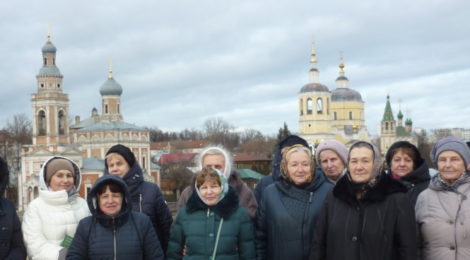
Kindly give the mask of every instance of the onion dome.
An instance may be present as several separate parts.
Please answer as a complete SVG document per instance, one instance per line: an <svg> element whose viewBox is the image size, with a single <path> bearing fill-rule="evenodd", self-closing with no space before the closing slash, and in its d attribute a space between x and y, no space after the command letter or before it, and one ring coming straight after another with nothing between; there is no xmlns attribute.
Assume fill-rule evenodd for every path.
<svg viewBox="0 0 470 260"><path fill-rule="evenodd" d="M310 83L305 85L301 88L300 93L313 92L329 92L329 90L325 85L318 83Z"/></svg>
<svg viewBox="0 0 470 260"><path fill-rule="evenodd" d="M397 118L401 120L402 118L403 120L403 113L400 111L402 110L400 110L397 116Z"/></svg>
<svg viewBox="0 0 470 260"><path fill-rule="evenodd" d="M118 82L114 80L112 72L112 70L110 67L108 78L106 82L101 86L100 90L100 94L103 96L114 96L118 95L119 96L121 95L123 90L121 86Z"/></svg>
<svg viewBox="0 0 470 260"><path fill-rule="evenodd" d="M50 39L50 36L48 36L48 40L44 46L42 48L42 52L45 53L56 53L56 48L52 43Z"/></svg>
<svg viewBox="0 0 470 260"><path fill-rule="evenodd" d="M337 102L342 101L342 102L346 101L350 101L363 102L362 97L360 93L352 89L346 88L338 88L332 91L332 96L331 98L332 102Z"/></svg>
<svg viewBox="0 0 470 260"><path fill-rule="evenodd" d="M407 126L411 126L412 124L412 120L410 119L406 119L405 124Z"/></svg>

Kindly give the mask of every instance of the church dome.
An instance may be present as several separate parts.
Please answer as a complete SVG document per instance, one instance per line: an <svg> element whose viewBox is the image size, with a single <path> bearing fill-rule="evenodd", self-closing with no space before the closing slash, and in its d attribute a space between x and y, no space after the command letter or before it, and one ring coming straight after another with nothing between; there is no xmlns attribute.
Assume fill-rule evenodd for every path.
<svg viewBox="0 0 470 260"><path fill-rule="evenodd" d="M114 80L114 78L108 78L108 80L101 86L100 91L100 92L102 96L107 95L121 95L123 90L122 89L121 85Z"/></svg>
<svg viewBox="0 0 470 260"><path fill-rule="evenodd" d="M360 93L352 89L346 88L338 88L334 90L333 89L331 101L332 100L334 102L343 101L352 101L363 102L362 98Z"/></svg>
<svg viewBox="0 0 470 260"><path fill-rule="evenodd" d="M310 83L305 85L301 88L300 93L313 92L329 92L329 90L325 85L318 83Z"/></svg>
<svg viewBox="0 0 470 260"><path fill-rule="evenodd" d="M38 76L62 76L58 67L54 66L43 66L40 70Z"/></svg>
<svg viewBox="0 0 470 260"><path fill-rule="evenodd" d="M56 49L57 50L55 46L49 41L47 41L45 45L42 48L42 52L45 53L56 53Z"/></svg>

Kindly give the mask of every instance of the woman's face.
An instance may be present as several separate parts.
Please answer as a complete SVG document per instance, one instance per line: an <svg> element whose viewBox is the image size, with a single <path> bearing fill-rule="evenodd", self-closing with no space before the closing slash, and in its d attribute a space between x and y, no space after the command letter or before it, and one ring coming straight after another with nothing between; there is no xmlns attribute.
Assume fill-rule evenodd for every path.
<svg viewBox="0 0 470 260"><path fill-rule="evenodd" d="M466 171L465 163L461 156L457 152L451 151L445 151L440 153L438 159L438 163L437 161L439 173L442 179L449 184L452 184L456 180L462 176Z"/></svg>
<svg viewBox="0 0 470 260"><path fill-rule="evenodd" d="M222 189L218 182L214 181L210 181L208 180L203 183L199 188L199 192L204 202L209 206L213 206L217 204L217 201L222 190Z"/></svg>
<svg viewBox="0 0 470 260"><path fill-rule="evenodd" d="M312 161L310 157L307 153L302 151L298 151L291 154L287 160L287 173L290 179L294 184L299 185L308 182L311 178L312 173L311 168Z"/></svg>
<svg viewBox="0 0 470 260"><path fill-rule="evenodd" d="M412 158L406 153L401 150L399 150L393 155L391 163L391 170L394 175L401 177L405 176L411 172L413 171L414 165Z"/></svg>
<svg viewBox="0 0 470 260"><path fill-rule="evenodd" d="M74 178L72 173L68 170L62 169L63 170L59 170L54 174L53 174L50 181L49 186L53 191L57 191L62 190L69 191L73 188L74 184Z"/></svg>
<svg viewBox="0 0 470 260"><path fill-rule="evenodd" d="M373 172L373 161L374 163L373 155L373 151L366 147L360 147L356 148L353 148L350 153L348 166L350 173L351 178L353 182L358 183L366 183L372 179Z"/></svg>
<svg viewBox="0 0 470 260"><path fill-rule="evenodd" d="M98 195L99 207L102 212L106 215L111 216L115 216L120 212L122 205L123 197L122 193L118 192L113 192L107 187L104 193Z"/></svg>

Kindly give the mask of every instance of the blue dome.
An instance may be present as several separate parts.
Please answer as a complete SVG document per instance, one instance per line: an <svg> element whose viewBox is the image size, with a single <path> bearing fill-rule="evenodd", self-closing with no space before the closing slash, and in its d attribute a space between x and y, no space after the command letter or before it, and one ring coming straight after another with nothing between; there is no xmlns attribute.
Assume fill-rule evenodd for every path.
<svg viewBox="0 0 470 260"><path fill-rule="evenodd" d="M54 66L43 66L40 70L38 76L62 76L58 67Z"/></svg>
<svg viewBox="0 0 470 260"><path fill-rule="evenodd" d="M305 85L301 88L300 93L311 92L329 92L329 90L325 85L318 83L310 83Z"/></svg>
<svg viewBox="0 0 470 260"><path fill-rule="evenodd" d="M108 80L101 86L100 91L100 92L102 96L107 95L121 95L123 90L122 89L121 85L114 80L114 78L108 78Z"/></svg>
<svg viewBox="0 0 470 260"><path fill-rule="evenodd" d="M352 101L363 102L362 99L361 94L358 92L352 89L346 88L338 88L334 90L333 90L331 99L333 102L344 101Z"/></svg>
<svg viewBox="0 0 470 260"><path fill-rule="evenodd" d="M45 53L56 53L56 49L57 50L55 46L49 41L47 41L45 45L42 48L42 52Z"/></svg>

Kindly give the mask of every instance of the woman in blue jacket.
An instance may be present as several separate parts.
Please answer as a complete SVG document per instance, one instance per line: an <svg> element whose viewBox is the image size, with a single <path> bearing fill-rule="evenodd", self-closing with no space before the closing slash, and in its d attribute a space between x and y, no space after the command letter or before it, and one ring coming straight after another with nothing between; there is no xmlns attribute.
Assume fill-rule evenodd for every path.
<svg viewBox="0 0 470 260"><path fill-rule="evenodd" d="M129 202L130 196L126 185L122 179L113 175L105 175L96 181L88 196L88 205L92 215L81 220L67 254L67 259L127 259L131 260L146 259L165 259L159 241L148 216L131 210L131 206Z"/></svg>

